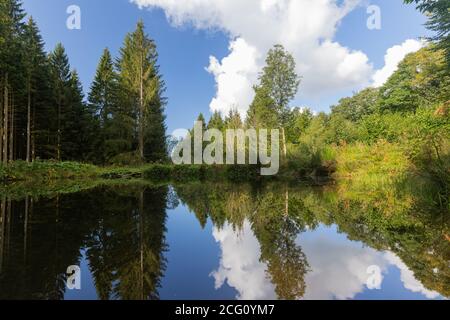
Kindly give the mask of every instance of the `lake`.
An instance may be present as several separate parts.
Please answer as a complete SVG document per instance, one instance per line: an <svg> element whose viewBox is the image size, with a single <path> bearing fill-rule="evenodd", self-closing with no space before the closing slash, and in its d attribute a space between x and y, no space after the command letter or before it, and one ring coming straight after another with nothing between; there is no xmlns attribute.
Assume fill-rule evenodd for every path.
<svg viewBox="0 0 450 320"><path fill-rule="evenodd" d="M317 186L299 186L280 183L234 184L201 182L175 185L158 185L142 181L100 185L74 192L57 192L45 195L3 196L1 200L0 241L0 299L305 299L442 299L450 296L450 245L448 215L440 210L433 210L410 195L389 197L388 193L357 195L349 189L333 185ZM68 289L68 266L79 266L80 289Z"/></svg>

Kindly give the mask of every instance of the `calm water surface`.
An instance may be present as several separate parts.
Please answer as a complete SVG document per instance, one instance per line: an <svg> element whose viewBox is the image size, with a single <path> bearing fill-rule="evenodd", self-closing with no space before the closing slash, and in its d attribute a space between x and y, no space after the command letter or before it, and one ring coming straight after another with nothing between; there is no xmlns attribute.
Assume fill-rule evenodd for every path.
<svg viewBox="0 0 450 320"><path fill-rule="evenodd" d="M442 299L449 296L450 289L448 224L440 214L423 213L415 206L405 205L406 199L397 204L370 198L355 200L333 187L293 187L280 184L257 186L201 183L175 186L154 186L138 183L108 187L104 186L76 193L46 197L24 197L13 200L5 196L1 201L0 240L0 299ZM69 265L81 266L81 290L69 290L66 286L66 270Z"/></svg>

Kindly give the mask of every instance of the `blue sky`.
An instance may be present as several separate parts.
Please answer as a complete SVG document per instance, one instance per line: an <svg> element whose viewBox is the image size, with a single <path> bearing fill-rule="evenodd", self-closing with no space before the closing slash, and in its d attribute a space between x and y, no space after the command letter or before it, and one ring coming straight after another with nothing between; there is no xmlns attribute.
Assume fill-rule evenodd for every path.
<svg viewBox="0 0 450 320"><path fill-rule="evenodd" d="M169 102L166 110L169 133L178 128L190 127L200 111L209 116L211 100L216 96L219 103L235 98L238 102L243 93L247 95L249 90L239 91L235 97L230 97L236 88L229 88L230 82L236 74L226 77L229 72L235 72L249 81L255 81L255 67L241 71L228 66L225 58L233 53L228 47L241 35L246 44L244 50L235 50L235 60L245 57L249 47L262 54L272 37L275 42L286 37L276 33L278 20L268 21L267 30L255 30L245 21L247 16L263 22L264 16L259 17L252 11L247 13L233 1L229 1L225 9L220 0L210 1L212 16L219 16L218 21L211 21L203 7L189 7L189 1L178 1L174 9L173 0L134 0L149 6L142 9L128 0L24 0L24 8L37 21L46 44L46 49L51 50L58 42L62 42L68 53L72 67L79 72L86 93L88 92L102 50L107 46L116 57L126 33L133 30L137 21L143 19L148 33L156 42L159 50L161 71L166 82ZM415 39L427 33L423 26L424 18L411 6L403 5L401 0L362 1L357 6L334 24L336 31L330 36L325 21L319 26L330 40L352 51L360 51L369 59L365 63L350 59L355 66L355 74L361 73L359 79L347 73L342 81L351 81L351 85L339 86L339 78L334 82L322 76L326 90L322 92L316 82L307 84L317 65L304 65L308 77L305 81L305 91L314 91L314 94L300 92L293 105L306 105L317 111L325 111L341 97L349 95L360 88L357 83L368 77L368 66L374 72L385 65L384 57L388 49L409 39ZM382 30L369 30L366 26L368 15L366 9L369 4L379 5L381 11ZM78 5L81 9L81 30L70 30L66 28L67 15L66 10L69 5ZM298 52L297 56L314 61L315 57L321 54L320 47L309 53L302 52L302 43L294 40L285 42ZM217 60L215 71L207 71L211 55ZM331 0L320 0L325 8L329 8ZM299 21L308 17L307 13L299 12ZM272 6L278 0L260 0ZM293 14L280 7L280 14ZM255 66L259 67L263 59L255 60ZM166 14L180 22L168 21ZM347 53L347 57L357 58L358 56ZM224 93L217 92L217 88L224 89ZM280 30L296 30L289 27ZM359 0L346 0L352 3ZM224 78L214 77L223 74ZM311 39L315 37L313 29ZM323 37L319 31L317 37ZM222 112L230 106L224 106ZM267 39L262 38L266 32ZM329 72L324 68L321 72ZM301 0L306 3L311 0ZM239 110L245 110L245 105Z"/></svg>

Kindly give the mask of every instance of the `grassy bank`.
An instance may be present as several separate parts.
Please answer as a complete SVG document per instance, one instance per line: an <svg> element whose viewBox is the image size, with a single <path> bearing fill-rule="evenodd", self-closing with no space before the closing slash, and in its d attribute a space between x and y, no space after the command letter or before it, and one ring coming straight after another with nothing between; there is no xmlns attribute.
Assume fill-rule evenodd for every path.
<svg viewBox="0 0 450 320"><path fill-rule="evenodd" d="M23 161L16 161L6 165L0 165L0 181L4 183L21 182L39 182L65 180L98 179L120 179L141 178L143 173L149 166L133 167L100 167L92 165L74 162L36 161L32 163L27 163Z"/></svg>

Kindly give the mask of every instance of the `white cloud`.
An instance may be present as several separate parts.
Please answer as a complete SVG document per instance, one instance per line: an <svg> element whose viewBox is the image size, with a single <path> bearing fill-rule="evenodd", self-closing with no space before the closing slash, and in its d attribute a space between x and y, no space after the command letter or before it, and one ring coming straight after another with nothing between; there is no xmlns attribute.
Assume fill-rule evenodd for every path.
<svg viewBox="0 0 450 320"><path fill-rule="evenodd" d="M389 78L398 68L399 63L409 54L417 51L422 48L426 44L422 41L418 41L413 39L409 39L400 45L393 46L387 50L385 57L385 66L381 69L376 72L373 77L373 87L379 87L384 85Z"/></svg>
<svg viewBox="0 0 450 320"><path fill-rule="evenodd" d="M229 48L231 53L220 62L213 56L210 57L210 64L207 70L214 75L217 85L217 95L212 101L210 105L212 111L225 111L222 106L234 107L244 116L246 111L246 107L251 103L251 99L253 92L252 85L258 73L258 65L255 63L258 58L258 53L256 49L248 45L244 39L238 38L230 44Z"/></svg>
<svg viewBox="0 0 450 320"><path fill-rule="evenodd" d="M265 53L275 44L281 44L294 55L297 62L297 71L303 78L300 97L308 99L324 95L331 95L346 89L355 90L369 84L373 70L366 54L343 46L334 40L337 29L343 18L360 3L360 0L227 0L131 0L141 7L162 8L173 25L178 26L189 24L199 29L218 29L225 32L230 37L230 54L220 62L216 57L211 57L208 69L215 77L217 85L217 93L210 106L212 110L218 110L225 113L233 107L244 113L253 97L252 85L256 83L258 72L264 64ZM360 27L365 28L365 20Z"/></svg>

